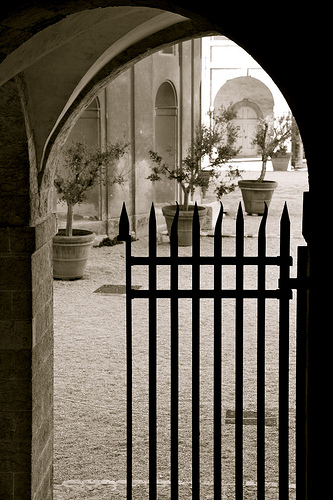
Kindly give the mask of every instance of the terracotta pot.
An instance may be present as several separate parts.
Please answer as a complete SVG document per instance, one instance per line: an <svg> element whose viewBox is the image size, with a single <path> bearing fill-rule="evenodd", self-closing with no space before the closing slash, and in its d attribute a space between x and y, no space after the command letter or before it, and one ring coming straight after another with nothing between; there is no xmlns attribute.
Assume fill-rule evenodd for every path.
<svg viewBox="0 0 333 500"><path fill-rule="evenodd" d="M201 187L202 193L202 197L205 198L208 187L208 184L212 175L213 170L201 170L201 175L203 179L207 182L207 185Z"/></svg>
<svg viewBox="0 0 333 500"><path fill-rule="evenodd" d="M242 192L243 199L245 207L245 211L249 214L256 214L263 215L265 207L264 201L267 205L269 207L274 191L277 187L278 183L274 181L270 181L266 180L259 182L255 180L240 180L238 184Z"/></svg>
<svg viewBox="0 0 333 500"><path fill-rule="evenodd" d="M65 236L65 229L60 229L53 239L53 276L55 279L68 280L80 279L84 274L90 250L95 238L95 233L89 230L73 229L73 237Z"/></svg>
<svg viewBox="0 0 333 500"><path fill-rule="evenodd" d="M188 211L185 211L181 205L180 208L178 222L178 246L192 246L192 232L193 216L194 206L190 205ZM176 211L176 204L171 206L166 206L162 207L162 212L165 218L167 226L168 233L170 238L172 224ZM199 221L202 221L206 215L207 211L206 207L198 206Z"/></svg>
<svg viewBox="0 0 333 500"><path fill-rule="evenodd" d="M271 159L274 171L287 171L289 164L289 162L291 155L290 153L287 154L282 156L272 157Z"/></svg>

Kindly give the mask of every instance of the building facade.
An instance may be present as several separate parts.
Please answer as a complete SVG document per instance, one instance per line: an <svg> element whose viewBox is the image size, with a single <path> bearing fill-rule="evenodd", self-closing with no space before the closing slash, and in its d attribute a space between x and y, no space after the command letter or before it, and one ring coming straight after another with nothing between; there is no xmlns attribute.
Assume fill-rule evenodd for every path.
<svg viewBox="0 0 333 500"><path fill-rule="evenodd" d="M256 149L251 143L254 132L259 119L268 116L280 116L288 113L290 109L282 94L274 82L258 63L243 49L224 35L206 37L202 38L202 112L203 120L209 123L208 110L216 110L223 106L233 105L238 113L235 122L238 127L239 133L237 147L242 147L239 156L249 158L258 156Z"/></svg>
<svg viewBox="0 0 333 500"><path fill-rule="evenodd" d="M163 218L160 211L161 205L181 200L181 195L176 182L167 179L153 184L147 177L150 172L149 150L153 150L157 152L173 166L179 165L190 144L196 126L201 122L201 39L194 39L163 48L158 52L150 55L126 70L102 90L80 116L72 130L66 144L65 149L74 141L83 142L91 146L99 145L102 151L108 143L121 142L128 145L127 152L115 167L125 177L125 185L106 186L102 182L90 191L86 201L74 208L74 226L92 229L98 234L116 235L118 231L118 223L123 201L125 201L131 224L131 231L139 236L147 233L148 218L152 200L155 205L158 223L163 224ZM55 192L54 210L58 215L59 228L65 226L66 206L58 202Z"/></svg>

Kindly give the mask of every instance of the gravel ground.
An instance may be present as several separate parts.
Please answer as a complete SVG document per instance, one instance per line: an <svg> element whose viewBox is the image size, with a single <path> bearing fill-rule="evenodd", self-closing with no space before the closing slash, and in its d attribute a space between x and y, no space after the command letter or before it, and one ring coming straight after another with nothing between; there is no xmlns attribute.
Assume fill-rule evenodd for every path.
<svg viewBox="0 0 333 500"><path fill-rule="evenodd" d="M85 277L81 280L70 282L54 281L55 373L55 450L54 461L55 499L88 498L102 499L125 498L126 459L125 316L125 295L93 293L104 284L125 284L124 244L111 247L93 248ZM147 300L135 300L133 307L133 406L134 418L133 461L134 498L147 498L148 460L148 417ZM170 427L169 423L170 363L169 305L167 299L158 302L158 462L159 498L169 498L169 441ZM201 466L202 498L212 498L212 398L213 394L212 331L213 317L211 300L205 299L201 305ZM234 425L225 423L226 411L234 409L234 300L223 300L223 326L222 449L223 499L234 499ZM187 323L190 316L190 301L182 299L180 315L180 420L179 429L180 477L180 498L191 498L191 333ZM304 244L301 235L302 192L307 190L307 173L303 171L270 174L268 178L278 180L279 186L274 195L269 214L267 230L267 255L278 255L279 220L285 199L287 200L292 226L292 253L295 257L297 246ZM277 417L278 379L278 313L275 299L267 302L266 335L266 407L268 416ZM244 365L244 410L256 410L256 305L254 300L245 300ZM295 408L295 300L291 300L290 322L290 498L294 498L295 468L294 456ZM256 425L244 425L244 499L256 498ZM266 426L266 475L268 498L277 498L277 448L278 426ZM257 231L261 218L245 216L245 254L254 256L257 251ZM235 215L240 198L239 190L225 198L226 215L223 226L223 234L234 235ZM133 284L147 287L147 273L145 268L138 268L133 278ZM133 255L145 255L147 251L147 239L142 238L132 244ZM201 255L213 255L213 238L204 237L201 241ZM202 287L211 288L213 279L212 269L206 266L202 270ZM234 255L235 238L226 236L223 240L223 254ZM246 287L256 287L256 269L250 266L245 275ZM168 286L169 278L167 268L158 269L158 287ZM235 279L233 270L227 269L224 276L224 287L233 288ZM181 287L190 287L190 273L186 266L180 272ZM267 285L276 289L277 269L272 268L268 270ZM158 255L167 255L169 250L168 242L158 245ZM190 254L192 248L180 248L180 254ZM246 172L242 178L253 178L253 172Z"/></svg>

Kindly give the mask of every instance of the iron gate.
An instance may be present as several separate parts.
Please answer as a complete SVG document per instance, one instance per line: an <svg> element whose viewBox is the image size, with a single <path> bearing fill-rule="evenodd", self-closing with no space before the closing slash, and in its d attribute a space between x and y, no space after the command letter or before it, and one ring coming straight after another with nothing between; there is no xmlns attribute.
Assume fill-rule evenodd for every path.
<svg viewBox="0 0 333 500"><path fill-rule="evenodd" d="M191 299L192 303L192 485L193 499L200 499L200 371L200 299L211 298L214 302L214 387L213 402L214 406L213 429L214 499L222 499L221 455L222 443L221 431L222 337L221 298L235 299L235 383L235 500L243 499L243 356L244 300L251 298L257 301L257 499L265 500L265 312L267 299L277 299L279 303L279 390L278 409L279 431L279 499L289 499L289 302L292 296L292 288L298 289L297 315L296 400L296 486L297 498L304 499L305 495L305 319L307 260L307 247L298 247L298 278L290 278L292 259L290 252L290 221L286 203L280 221L280 251L277 257L266 256L266 235L267 205L261 222L258 234L258 256L244 256L244 218L240 203L236 221L236 256L222 256L222 230L223 208L222 203L215 228L213 256L200 256L200 227L197 205L194 210L193 221L192 256L179 256L177 227L179 211L178 205L170 235L170 257L157 256L156 245L156 217L153 203L149 220L149 248L147 257L132 256L128 216L124 202L120 219L118 239L126 242L126 325L127 397L127 499L132 499L132 354L132 301L137 298L148 299L149 313L149 499L157 499L157 389L156 372L157 332L157 300L163 298L170 299L171 337L171 437L170 441L171 465L171 500L178 499L179 489L178 434L179 353L178 338L179 324L178 320L179 300L185 298ZM133 266L148 266L149 289L132 289L132 270ZM214 267L214 288L209 290L200 288L200 270L202 265ZM178 267L182 265L190 265L192 269L192 289L179 289ZM221 280L224 266L234 266L236 271L236 285L234 289L222 289ZM157 265L170 266L170 289L158 289L157 284ZM257 266L257 289L244 289L244 268L248 265ZM277 289L266 289L266 266L279 266L279 280Z"/></svg>

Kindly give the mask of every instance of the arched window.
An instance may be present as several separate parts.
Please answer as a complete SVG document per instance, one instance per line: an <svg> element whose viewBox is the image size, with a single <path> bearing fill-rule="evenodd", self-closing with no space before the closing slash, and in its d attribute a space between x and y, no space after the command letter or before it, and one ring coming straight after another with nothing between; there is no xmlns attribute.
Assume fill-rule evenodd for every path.
<svg viewBox="0 0 333 500"><path fill-rule="evenodd" d="M71 133L68 141L81 141L92 147L100 146L101 141L100 134L100 106L99 99L95 98L90 104L83 112L80 116Z"/></svg>
<svg viewBox="0 0 333 500"><path fill-rule="evenodd" d="M74 142L80 142L85 144L90 147L100 147L101 143L101 130L100 107L99 99L95 98L85 110L81 114L73 128L65 144L64 151ZM86 201L75 207L74 220L87 219L91 221L96 220L101 220L102 216L102 202L100 194L100 186L97 185L88 192ZM54 210L57 212L60 225L66 219L66 207L58 203L55 198ZM60 164L63 162L60 159Z"/></svg>
<svg viewBox="0 0 333 500"><path fill-rule="evenodd" d="M156 94L155 103L155 151L163 157L163 160L167 160L171 168L175 168L177 156L178 126L177 122L178 118L177 98L175 88L171 82L165 81L160 86ZM165 178L159 183L155 183L155 199L156 203L173 202L177 199L177 189L176 182Z"/></svg>

